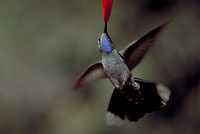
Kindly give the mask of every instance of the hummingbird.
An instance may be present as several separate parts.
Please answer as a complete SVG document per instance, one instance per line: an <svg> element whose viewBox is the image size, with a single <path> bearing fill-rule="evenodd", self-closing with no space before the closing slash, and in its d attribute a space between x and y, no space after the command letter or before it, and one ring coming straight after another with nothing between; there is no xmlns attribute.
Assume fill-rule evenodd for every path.
<svg viewBox="0 0 200 134"><path fill-rule="evenodd" d="M150 113L159 110L163 107L166 106L170 98L171 93L170 89L162 84L150 81L148 81L135 77L131 72L142 60L149 49L154 45L157 38L159 34L164 28L166 24L163 24L152 30L143 36L135 40L122 50L118 51L113 47L113 43L107 31L107 25L105 25L104 31L101 35L98 41L99 50L101 54L101 60L91 65L82 73L78 79L75 84L75 88L79 88L85 86L91 82L98 79L108 79L112 84L114 88L107 110L106 118L109 124L114 124L120 120L137 121L141 118L147 113Z"/></svg>

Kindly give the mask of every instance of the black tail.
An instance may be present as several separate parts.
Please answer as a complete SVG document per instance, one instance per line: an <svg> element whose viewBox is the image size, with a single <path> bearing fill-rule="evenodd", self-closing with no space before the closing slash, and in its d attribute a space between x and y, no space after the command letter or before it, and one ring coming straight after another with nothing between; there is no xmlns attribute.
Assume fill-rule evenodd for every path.
<svg viewBox="0 0 200 134"><path fill-rule="evenodd" d="M134 89L134 88L130 83L125 86L121 91L117 89L114 89L108 108L108 112L109 112L119 117L123 120L127 118L130 121L136 121L138 120L146 114L144 113L149 113L158 110L162 107L166 105L169 99L170 93L170 91L165 87L160 84L158 84L151 82L144 81L140 79L136 79L135 81L138 85L139 89Z"/></svg>

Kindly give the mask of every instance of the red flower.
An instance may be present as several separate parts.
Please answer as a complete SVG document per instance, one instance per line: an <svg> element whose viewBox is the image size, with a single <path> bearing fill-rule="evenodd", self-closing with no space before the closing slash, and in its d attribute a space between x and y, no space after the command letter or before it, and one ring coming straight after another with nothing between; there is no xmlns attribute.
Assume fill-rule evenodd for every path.
<svg viewBox="0 0 200 134"><path fill-rule="evenodd" d="M104 22L107 24L109 20L111 14L112 8L113 0L102 0L103 12Z"/></svg>

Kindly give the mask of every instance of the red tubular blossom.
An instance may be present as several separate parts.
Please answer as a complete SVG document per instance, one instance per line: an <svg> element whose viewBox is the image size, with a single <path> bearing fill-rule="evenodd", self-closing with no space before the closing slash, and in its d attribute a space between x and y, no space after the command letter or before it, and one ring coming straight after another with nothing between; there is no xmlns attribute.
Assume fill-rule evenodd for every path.
<svg viewBox="0 0 200 134"><path fill-rule="evenodd" d="M109 20L111 14L113 2L113 0L102 0L103 12L104 22L107 24Z"/></svg>

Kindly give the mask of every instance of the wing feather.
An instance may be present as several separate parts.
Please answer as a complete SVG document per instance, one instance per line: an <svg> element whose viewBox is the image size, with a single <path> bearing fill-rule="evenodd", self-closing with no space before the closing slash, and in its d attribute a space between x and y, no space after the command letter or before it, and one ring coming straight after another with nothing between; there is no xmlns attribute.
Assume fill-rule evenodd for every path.
<svg viewBox="0 0 200 134"><path fill-rule="evenodd" d="M160 32L166 25L167 24L163 24L156 28L151 31L142 37L137 40L135 40L128 45L128 47L120 51L120 53L124 58L124 59L130 70L131 70L137 65L138 65L145 55L146 53L155 43L156 38Z"/></svg>
<svg viewBox="0 0 200 134"><path fill-rule="evenodd" d="M85 72L84 71L77 80L74 85L74 89L76 89L80 87L82 87L88 84L92 81L97 79L106 78L106 76L104 72L102 63L98 62L98 63L93 64L88 67Z"/></svg>

